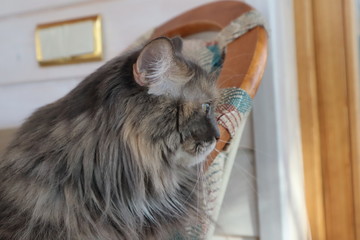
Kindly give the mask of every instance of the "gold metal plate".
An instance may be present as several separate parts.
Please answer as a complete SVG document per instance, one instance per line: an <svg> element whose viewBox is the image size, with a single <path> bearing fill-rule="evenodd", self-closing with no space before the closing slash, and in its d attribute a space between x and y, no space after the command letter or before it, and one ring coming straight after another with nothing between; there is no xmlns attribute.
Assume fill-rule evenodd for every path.
<svg viewBox="0 0 360 240"><path fill-rule="evenodd" d="M87 17L37 25L35 33L36 55L38 63L43 66L78 63L82 62L102 60L103 51L102 50L102 35L101 16L96 15Z"/></svg>

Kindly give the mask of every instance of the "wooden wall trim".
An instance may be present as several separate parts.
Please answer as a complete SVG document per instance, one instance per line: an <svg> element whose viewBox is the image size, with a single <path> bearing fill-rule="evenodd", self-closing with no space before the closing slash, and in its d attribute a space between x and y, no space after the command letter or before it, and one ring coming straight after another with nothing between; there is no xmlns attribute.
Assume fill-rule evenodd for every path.
<svg viewBox="0 0 360 240"><path fill-rule="evenodd" d="M356 21L357 23L355 8L356 10L356 3L352 0L347 1L344 1L343 16L345 36L346 64L347 68L348 88L349 118L349 124L351 128L350 135L351 133L351 152L353 176L354 198L355 222L356 239L360 239L360 94L359 96L360 86L359 72L358 65L359 51Z"/></svg>
<svg viewBox="0 0 360 240"><path fill-rule="evenodd" d="M318 108L318 93L316 78L316 67L315 50L312 8L312 0L300 0L294 1L295 15L297 56L298 70L298 81L300 108L300 115L302 127L302 139L304 166L305 171L304 174L306 193L306 198L309 222L313 239L322 240L326 239L323 191L320 139Z"/></svg>
<svg viewBox="0 0 360 240"><path fill-rule="evenodd" d="M359 103L356 41L354 35L354 8L350 0L294 0L296 27L298 73L304 164L307 205L313 240L323 239L334 240L340 239L353 240L360 240L360 224L359 220L360 212L360 195L359 112Z"/></svg>
<svg viewBox="0 0 360 240"><path fill-rule="evenodd" d="M345 38L343 18L343 1L314 0L313 3L314 30L318 93L321 148L323 171L324 195L326 226L327 240L342 239L355 240L353 188L351 162L350 135L350 128L349 123L347 73L345 47Z"/></svg>

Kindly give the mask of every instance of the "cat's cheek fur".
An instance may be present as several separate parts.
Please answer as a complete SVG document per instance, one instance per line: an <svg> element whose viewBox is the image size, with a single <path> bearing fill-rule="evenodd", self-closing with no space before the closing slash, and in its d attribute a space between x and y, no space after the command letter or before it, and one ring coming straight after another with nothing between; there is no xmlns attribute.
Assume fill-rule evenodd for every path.
<svg viewBox="0 0 360 240"><path fill-rule="evenodd" d="M190 167L200 163L204 161L210 153L214 150L216 145L216 141L211 142L213 143L208 143L204 150L197 154L192 154L187 151L182 147L179 148L175 153L175 154L174 158L176 162L183 166Z"/></svg>

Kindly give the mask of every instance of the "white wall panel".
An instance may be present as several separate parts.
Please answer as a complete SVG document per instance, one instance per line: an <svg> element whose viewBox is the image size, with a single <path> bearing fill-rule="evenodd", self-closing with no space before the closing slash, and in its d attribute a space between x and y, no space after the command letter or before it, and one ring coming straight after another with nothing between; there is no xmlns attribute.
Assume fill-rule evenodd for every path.
<svg viewBox="0 0 360 240"><path fill-rule="evenodd" d="M241 236L247 236L258 237L259 232L257 203L257 197L258 193L256 185L255 168L255 159L253 137L253 123L252 114L251 114L245 126L230 177L229 183L227 188L218 219L218 225L215 230L215 235L220 236L231 236L242 239Z"/></svg>
<svg viewBox="0 0 360 240"><path fill-rule="evenodd" d="M103 15L103 33L105 53L105 61L117 55L131 43L140 35L168 19L173 17L185 11L208 1L204 0L193 1L189 0L177 1L169 1L163 0L151 1L129 0L127 1L101 1L85 5L76 5L70 8L48 10L43 12L6 19L0 20L0 38L2 43L0 46L0 74L1 72L0 84L10 84L19 82L40 81L44 80L85 76L103 63L99 62L72 65L68 65L48 67L39 67L35 57L34 31L37 24L62 20L97 14Z"/></svg>
<svg viewBox="0 0 360 240"><path fill-rule="evenodd" d="M56 81L52 81L29 83L10 85L0 86L0 128L7 128L19 126L34 110L46 104L53 102L63 96L73 88L74 88L81 79L67 79L69 80Z"/></svg>
<svg viewBox="0 0 360 240"><path fill-rule="evenodd" d="M1 2L0 14L0 18L3 17L11 17L15 14L22 14L30 12L42 10L50 8L61 7L68 7L74 4L78 3L94 1L95 0L58 0L54 1L44 0L30 0L26 1L22 0L5 0Z"/></svg>
<svg viewBox="0 0 360 240"><path fill-rule="evenodd" d="M49 9L37 13L18 16L12 18L0 19L0 37L1 41L0 50L0 128L4 128L19 125L23 120L27 116L37 108L54 100L61 96L65 95L74 80L79 81L92 72L106 61L117 55L130 44L140 35L170 18L208 1L204 0L195 2L188 0L179 2L162 0L150 1L132 0L124 1L103 1L61 9ZM36 24L61 20L100 13L103 17L105 60L101 62L97 62L47 67L39 67L35 58L34 31Z"/></svg>
<svg viewBox="0 0 360 240"><path fill-rule="evenodd" d="M259 197L258 206L259 212L260 240L302 240L309 239L309 226L307 221L303 173L303 165L301 141L301 127L299 113L295 43L293 0L246 0L257 8L261 10L267 21L270 35L269 42L269 54L267 68L265 72L262 84L255 99L254 108L254 132L257 185Z"/></svg>

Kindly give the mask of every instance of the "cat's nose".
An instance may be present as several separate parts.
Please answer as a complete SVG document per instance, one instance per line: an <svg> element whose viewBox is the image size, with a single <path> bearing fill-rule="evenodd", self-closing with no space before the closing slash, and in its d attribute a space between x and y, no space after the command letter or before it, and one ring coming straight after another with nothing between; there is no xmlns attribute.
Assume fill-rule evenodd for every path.
<svg viewBox="0 0 360 240"><path fill-rule="evenodd" d="M221 139L220 138L220 132L217 122L214 117L209 119L210 121L209 120L210 125L209 123L208 133L217 140Z"/></svg>

